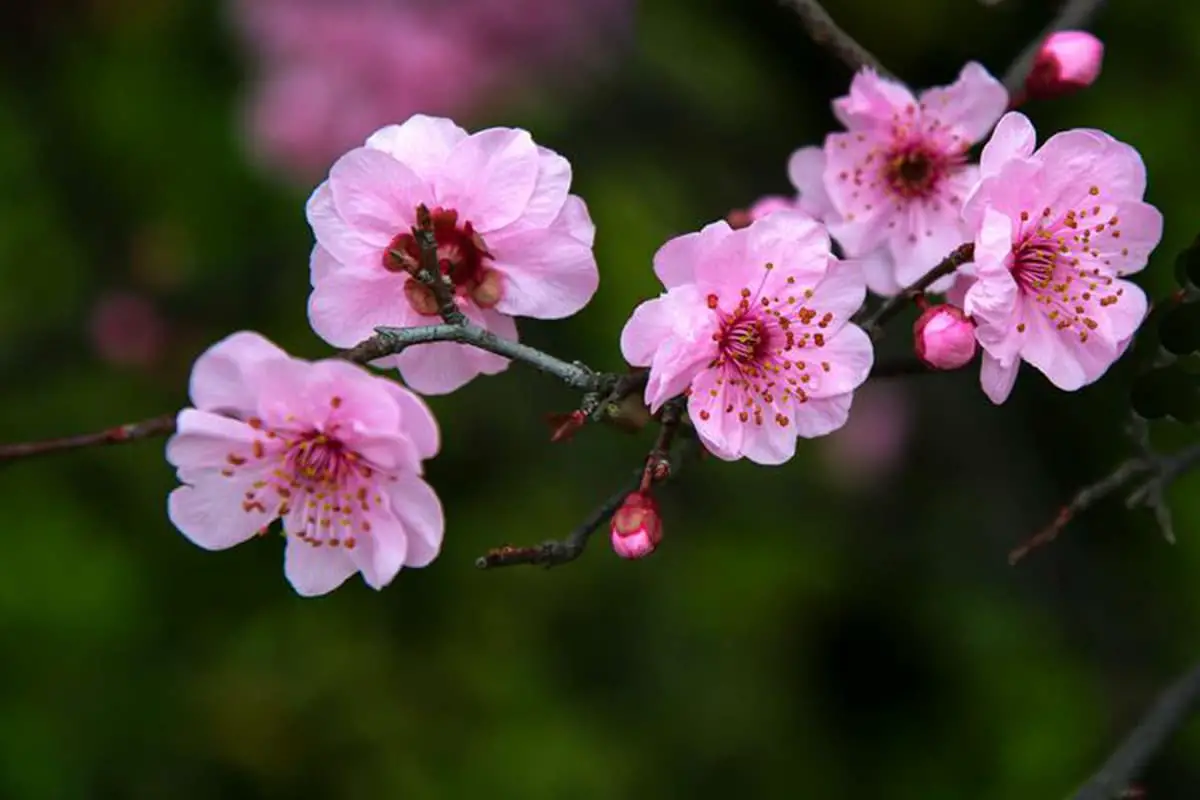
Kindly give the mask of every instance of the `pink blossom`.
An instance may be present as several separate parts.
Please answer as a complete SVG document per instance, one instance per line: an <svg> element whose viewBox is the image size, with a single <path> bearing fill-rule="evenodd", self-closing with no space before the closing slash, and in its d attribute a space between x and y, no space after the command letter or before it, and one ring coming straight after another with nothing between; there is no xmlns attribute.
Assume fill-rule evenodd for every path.
<svg viewBox="0 0 1200 800"><path fill-rule="evenodd" d="M234 21L257 68L244 113L254 149L267 163L306 179L320 174L334 158L387 122L414 114L461 115L484 110L539 85L574 79L619 50L631 17L632 0L591 0L586 3L565 3L558 0L456 0L452 2L403 2L384 0L234 0Z"/></svg>
<svg viewBox="0 0 1200 800"><path fill-rule="evenodd" d="M222 550L250 539L280 518L286 539L285 574L298 593L307 596L328 593L357 571L376 590L388 584L403 566L424 567L438 554L445 526L440 501L422 477L422 460L432 457L439 448L438 426L423 402L405 388L347 362L336 360L309 362L293 358L257 333L241 332L227 337L202 354L193 367L189 389L194 406L179 413L176 432L167 444L167 460L177 468L181 485L169 496L168 511L172 523L195 544L210 550Z"/></svg>
<svg viewBox="0 0 1200 800"><path fill-rule="evenodd" d="M333 346L348 347L372 335L375 326L417 326L439 322L436 305L428 289L411 277L420 253L411 233L420 204L431 208L442 271L453 280L458 305L468 318L505 339L518 339L514 315L550 319L569 316L583 307L597 290L599 276L591 246L595 230L583 201L569 192L571 165L558 154L537 145L526 131L497 127L469 135L450 120L417 115L400 125L387 126L338 160L308 202L307 213L317 241L311 261L312 292L308 315L315 331ZM466 345L438 343L416 346L375 363L399 369L405 381L417 391L434 394L452 391L480 374L495 374L507 368L508 360Z"/></svg>
<svg viewBox="0 0 1200 800"><path fill-rule="evenodd" d="M1142 200L1146 184L1145 167L1137 150L1098 130L1079 129L1056 134L1035 151L1034 127L1024 115L1012 111L1001 120L981 157L982 181L964 205L964 216L975 237L974 283L966 290L964 307L977 323L977 337L984 350L981 379L985 393L997 404L1009 397L1021 359L1030 363L1060 389L1071 391L1096 381L1121 354L1148 311L1144 291L1120 277L1141 270L1162 236L1162 215Z"/></svg>
<svg viewBox="0 0 1200 800"><path fill-rule="evenodd" d="M914 326L914 343L917 356L930 368L940 370L954 370L966 365L974 357L977 347L973 323L967 318L960 308L950 305L942 304L927 308L918 318Z"/></svg>
<svg viewBox="0 0 1200 800"><path fill-rule="evenodd" d="M610 537L612 546L617 555L627 559L639 559L652 554L662 540L662 523L656 501L648 491L637 491L628 495L612 517Z"/></svg>
<svg viewBox="0 0 1200 800"><path fill-rule="evenodd" d="M645 398L653 411L675 396L687 393L689 416L706 447L723 460L745 457L762 464L779 464L793 456L797 438L824 435L846 423L854 389L865 381L873 361L872 345L863 330L848 321L864 301L865 287L856 265L833 258L828 234L814 219L798 211L777 211L737 231L722 221L668 242L655 254L654 267L667 292L638 306L623 330L620 346L628 363L651 368Z"/></svg>
<svg viewBox="0 0 1200 800"><path fill-rule="evenodd" d="M1025 83L1026 97L1038 99L1049 99L1073 92L1091 85L1099 75L1103 59L1104 45L1097 37L1085 31L1060 31L1050 35L1043 43Z"/></svg>
<svg viewBox="0 0 1200 800"><path fill-rule="evenodd" d="M954 85L926 90L915 98L908 88L865 68L854 77L849 94L834 101L834 113L848 130L827 136L823 148L810 147L795 151L789 162L789 176L800 192L801 208L825 221L848 257L862 259L865 279L873 292L890 296L919 278L970 236L960 218L962 203L978 177L978 168L966 162L970 145L983 139L1003 112L1009 99L1003 86L977 63L966 64ZM944 279L931 288L943 292L950 282Z"/></svg>

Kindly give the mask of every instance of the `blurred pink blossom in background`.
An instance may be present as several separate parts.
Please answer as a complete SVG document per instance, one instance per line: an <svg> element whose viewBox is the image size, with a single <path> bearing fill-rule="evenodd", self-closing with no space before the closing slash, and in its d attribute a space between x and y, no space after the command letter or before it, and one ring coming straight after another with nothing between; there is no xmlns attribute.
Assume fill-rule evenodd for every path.
<svg viewBox="0 0 1200 800"><path fill-rule="evenodd" d="M634 0L453 0L234 0L235 23L257 68L246 107L246 123L254 151L266 162L305 181L322 173L337 155L361 143L372 130L418 113L463 117L509 99L549 80L577 77L618 51L629 35Z"/></svg>
<svg viewBox="0 0 1200 800"><path fill-rule="evenodd" d="M98 298L92 309L88 324L88 336L98 357L112 366L120 367L149 368L155 366L163 356L168 332L166 322L152 301L143 294L126 291L112 291Z"/></svg>
<svg viewBox="0 0 1200 800"><path fill-rule="evenodd" d="M856 392L847 424L820 441L821 453L833 481L847 491L869 490L891 478L903 463L912 437L915 420L912 399L908 391L897 382L867 382Z"/></svg>

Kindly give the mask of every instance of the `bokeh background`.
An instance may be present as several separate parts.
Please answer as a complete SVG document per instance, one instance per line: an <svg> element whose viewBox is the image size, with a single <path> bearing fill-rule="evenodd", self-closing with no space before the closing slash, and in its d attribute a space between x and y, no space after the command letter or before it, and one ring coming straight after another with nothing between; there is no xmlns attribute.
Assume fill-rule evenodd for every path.
<svg viewBox="0 0 1200 800"><path fill-rule="evenodd" d="M1006 566L1007 550L1042 525L1077 486L1103 475L1127 450L1120 432L1127 375L1119 368L1099 386L1065 396L1027 372L1008 405L992 408L971 372L874 382L859 395L850 426L775 469L708 461L663 492L666 541L650 560L621 562L599 537L581 560L557 570L475 571L473 558L500 542L528 543L563 534L622 482L650 445L646 438L589 428L569 444L550 445L542 414L570 409L578 398L549 379L518 366L431 402L444 428L444 450L427 471L448 509L448 533L441 558L376 594L356 579L324 599L300 600L282 578L280 541L270 537L224 553L201 552L170 527L164 508L173 479L159 440L0 465L0 798L662 798L775 797L1002 800L1063 797L1100 763L1160 687L1200 656L1200 481L1188 477L1172 490L1180 544L1167 546L1146 517L1105 502L1017 569ZM783 165L793 148L818 141L833 124L828 105L850 77L772 0L437 2L331 2L318 10L272 0L232 5L202 0L56 0L6 4L0 28L0 442L98 429L182 407L191 360L232 329L255 328L301 356L329 354L305 323L309 234L302 203L335 155L373 127L425 109L473 126L518 125L569 157L597 224L602 288L587 310L564 322L521 324L527 341L602 368L620 368L617 333L636 302L658 292L648 262L661 242L788 186ZM1142 283L1158 296L1169 290L1171 257L1200 230L1195 148L1200 127L1200 6L1190 0L1112 3L1095 28L1109 45L1104 74L1089 92L1027 108L1043 135L1070 126L1098 126L1137 146L1149 166L1150 200L1167 213L1166 239ZM1006 0L992 8L965 0L829 0L835 17L913 86L948 83L970 57L999 72L1051 15L1053 2ZM1200 726L1192 725L1163 752L1144 780L1151 800L1200 797ZM1167 425L1155 431L1168 444L1190 436ZM904 352L902 323L885 348Z"/></svg>

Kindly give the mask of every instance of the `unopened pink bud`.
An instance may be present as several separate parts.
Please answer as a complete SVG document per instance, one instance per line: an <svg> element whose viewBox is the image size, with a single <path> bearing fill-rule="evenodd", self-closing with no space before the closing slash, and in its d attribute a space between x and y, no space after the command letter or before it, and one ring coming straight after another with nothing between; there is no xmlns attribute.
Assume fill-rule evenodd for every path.
<svg viewBox="0 0 1200 800"><path fill-rule="evenodd" d="M662 537L661 519L656 502L648 492L638 491L628 495L613 516L611 524L611 540L614 551L624 559L638 559L650 555L656 548Z"/></svg>
<svg viewBox="0 0 1200 800"><path fill-rule="evenodd" d="M974 325L959 308L949 305L938 305L925 309L914 325L914 341L916 354L930 368L940 370L950 370L959 368L971 361L975 354L977 345Z"/></svg>
<svg viewBox="0 0 1200 800"><path fill-rule="evenodd" d="M1043 43L1025 83L1026 97L1038 99L1049 99L1073 92L1091 85L1099 75L1103 59L1104 45L1096 36L1084 31L1060 31L1049 36Z"/></svg>

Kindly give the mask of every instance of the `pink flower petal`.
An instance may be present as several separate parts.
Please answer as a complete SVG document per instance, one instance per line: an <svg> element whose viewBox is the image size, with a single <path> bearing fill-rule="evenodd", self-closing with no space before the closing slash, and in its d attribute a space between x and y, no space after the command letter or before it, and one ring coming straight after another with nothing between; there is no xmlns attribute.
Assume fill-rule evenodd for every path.
<svg viewBox="0 0 1200 800"><path fill-rule="evenodd" d="M1010 395L1019 371L1020 361L1013 359L1004 363L985 351L982 355L981 372L981 385L985 393L994 404L1002 404Z"/></svg>
<svg viewBox="0 0 1200 800"><path fill-rule="evenodd" d="M1046 141L1032 159L1043 166L1041 191L1046 204L1061 212L1069 208L1081 209L1121 200L1142 200L1146 185L1146 173L1144 163L1135 149L1098 130L1078 129L1056 134ZM1099 196L1093 196L1090 192L1092 185L1099 188Z"/></svg>
<svg viewBox="0 0 1200 800"><path fill-rule="evenodd" d="M953 85L926 90L920 96L920 101L925 107L926 113L934 115L942 124L953 129L967 141L978 141L984 137L1008 105L1008 94L1003 85L992 76L977 62L968 62Z"/></svg>
<svg viewBox="0 0 1200 800"><path fill-rule="evenodd" d="M559 319L576 313L590 301L598 288L599 274L591 247L568 235L541 229L535 229L504 236L488 243L495 257L490 265L503 275L503 293L495 309L505 314L545 319Z"/></svg>
<svg viewBox="0 0 1200 800"><path fill-rule="evenodd" d="M326 546L315 546L290 535L286 544L284 569L287 579L299 595L309 597L324 595L337 588L359 569L345 549Z"/></svg>
<svg viewBox="0 0 1200 800"><path fill-rule="evenodd" d="M985 178L998 174L1001 168L1011 160L1028 158L1034 151L1036 138L1036 134L1032 124L1024 114L1014 111L1004 115L996 125L991 137L982 150L980 165L981 177Z"/></svg>
<svg viewBox="0 0 1200 800"><path fill-rule="evenodd" d="M440 551L443 539L445 525L443 508L436 494L426 482L414 476L403 475L397 481L388 483L388 495L391 509L403 526L407 540L406 566L418 568L426 566L436 558Z"/></svg>
<svg viewBox="0 0 1200 800"><path fill-rule="evenodd" d="M1145 267L1151 253L1161 241L1163 229L1163 216L1159 210L1145 202L1126 202L1120 204L1115 215L1121 222L1114 228L1121 233L1119 238L1113 236L1113 225L1107 228L1108 235L1095 234L1088 240L1096 260L1119 275L1127 275L1141 271Z"/></svg>
<svg viewBox="0 0 1200 800"><path fill-rule="evenodd" d="M416 222L415 210L418 205L431 199L429 188L409 167L382 151L363 147L350 151L335 162L330 173L329 183L338 215L355 234L375 247L379 258L396 234L409 230ZM337 252L330 248L336 257Z"/></svg>
<svg viewBox="0 0 1200 800"><path fill-rule="evenodd" d="M196 361L190 379L189 393L195 407L206 410L225 410L250 415L255 409L256 388L253 384L257 367L264 361L289 358L286 353L257 333L242 331L229 336L210 347Z"/></svg>
<svg viewBox="0 0 1200 800"><path fill-rule="evenodd" d="M230 479L215 473L193 485L183 485L172 491L168 498L168 516L172 524L193 543L207 550L222 550L249 540L276 518L275 511L243 506L245 493L252 488L252 484L268 475L268 469L240 471Z"/></svg>
<svg viewBox="0 0 1200 800"><path fill-rule="evenodd" d="M396 160L406 165L425 181L432 182L456 145L467 137L467 132L449 119L416 113L401 125L389 125L373 133L366 141L366 147L385 152Z"/></svg>
<svg viewBox="0 0 1200 800"><path fill-rule="evenodd" d="M426 403L411 391L391 380L385 380L384 385L399 408L401 417L401 426L416 445L418 455L422 459L429 459L436 455L440 448L440 432L435 418Z"/></svg>
<svg viewBox="0 0 1200 800"><path fill-rule="evenodd" d="M347 428L356 434L390 432L400 429L400 413L387 387L390 381L372 374L362 367L339 359L328 359L313 363L307 370L303 399L309 407L306 417L328 429L331 425Z"/></svg>
<svg viewBox="0 0 1200 800"><path fill-rule="evenodd" d="M898 294L903 287L896 278L894 262L889 247L884 245L854 260L859 264L868 289L875 294L888 297Z"/></svg>
<svg viewBox="0 0 1200 800"><path fill-rule="evenodd" d="M937 206L938 210L915 203L909 205L907 229L913 232L908 237L896 237L891 240L892 251L895 261L896 279L902 285L907 286L917 281L969 238L966 229L960 222L958 209L948 204ZM942 279L937 289L943 291L952 282L948 279Z"/></svg>
<svg viewBox="0 0 1200 800"><path fill-rule="evenodd" d="M590 247L594 244L595 226L592 221L585 202L577 196L569 195L565 201L563 207L555 221L550 226L552 230L564 232Z"/></svg>
<svg viewBox="0 0 1200 800"><path fill-rule="evenodd" d="M560 155L546 148L538 146L538 167L537 180L528 204L518 221L505 227L504 231L513 233L526 230L543 229L553 224L563 211L572 178L572 171L570 163ZM590 241L585 243L590 247Z"/></svg>
<svg viewBox="0 0 1200 800"><path fill-rule="evenodd" d="M916 101L911 92L900 83L881 77L868 67L857 72L852 81L849 94L833 102L833 111L838 120L850 130L887 125L894 115L916 105Z"/></svg>
<svg viewBox="0 0 1200 800"><path fill-rule="evenodd" d="M461 219L472 223L476 230L486 235L514 222L527 210L538 181L541 163L537 147L527 132L515 129L491 128L474 134L456 144L435 184L440 205L458 210Z"/></svg>
<svg viewBox="0 0 1200 800"><path fill-rule="evenodd" d="M699 373L692 384L692 391L688 399L688 415L706 448L716 457L729 461L739 459L744 453L744 438L746 427L735 414L725 413L729 406L739 407L741 398L731 393L729 381L723 380L721 371L717 369L706 369Z"/></svg>
<svg viewBox="0 0 1200 800"><path fill-rule="evenodd" d="M834 334L861 308L865 300L866 292L861 265L856 261L832 261L826 275L815 287L813 294L806 304L819 314L832 313L834 317L823 330L826 336Z"/></svg>
<svg viewBox="0 0 1200 800"><path fill-rule="evenodd" d="M827 161L824 151L821 147L812 146L796 150L789 159L787 169L790 180L800 195L798 207L818 219L823 219L834 211L833 206L825 186Z"/></svg>
<svg viewBox="0 0 1200 800"><path fill-rule="evenodd" d="M378 236L363 233L347 225L335 208L331 185L327 181L317 186L306 205L306 215L318 244L332 256L335 261L362 269L373 267L379 263L384 249L388 242L380 240Z"/></svg>
<svg viewBox="0 0 1200 800"><path fill-rule="evenodd" d="M404 295L404 285L409 276L390 273L381 269L374 273L336 272L316 284L309 298L308 317L314 331L324 340L335 347L351 347L373 335L375 328L380 326L407 327L433 323L439 320L435 317L424 317L414 310Z"/></svg>
<svg viewBox="0 0 1200 800"><path fill-rule="evenodd" d="M809 397L817 399L852 393L865 382L873 366L874 352L870 337L858 325L849 324L841 328L836 335L826 340L826 344L814 352L814 357L818 357L822 363L829 365L829 370L818 373L815 385L810 384L805 387Z"/></svg>
<svg viewBox="0 0 1200 800"><path fill-rule="evenodd" d="M684 393L694 382L697 376L712 371L707 369L715 353L715 346L709 344L699 347L684 340L673 338L664 342L655 353L651 363L651 373L645 391L645 399L652 412L657 412L665 402Z"/></svg>
<svg viewBox="0 0 1200 800"><path fill-rule="evenodd" d="M673 238L660 247L653 257L654 271L667 289L694 281L695 267L702 253L712 249L716 244L733 232L730 226L723 220L707 224L702 230Z"/></svg>
<svg viewBox="0 0 1200 800"><path fill-rule="evenodd" d="M364 582L373 589L379 590L391 583L405 564L408 553L408 538L402 522L389 511L371 516L371 533L359 540L349 555L350 559L362 574Z"/></svg>
<svg viewBox="0 0 1200 800"><path fill-rule="evenodd" d="M171 436L166 445L166 460L172 465L192 475L207 471L218 471L229 466L229 455L244 456L250 453L253 442L259 435L245 422L209 412L190 408L181 410L177 418L176 432Z"/></svg>
<svg viewBox="0 0 1200 800"><path fill-rule="evenodd" d="M324 248L317 243L313 248L310 258L310 282L312 286L328 278L336 272L342 269L342 265Z"/></svg>
<svg viewBox="0 0 1200 800"><path fill-rule="evenodd" d="M845 425L848 420L853 397L850 393L826 398L813 398L806 402L797 404L795 427L798 435L805 438L814 438L829 434Z"/></svg>

